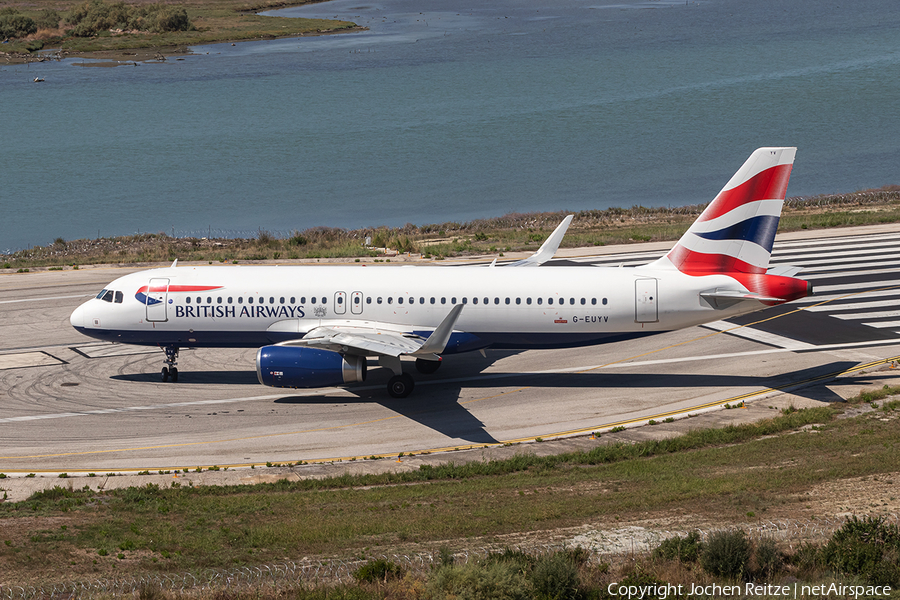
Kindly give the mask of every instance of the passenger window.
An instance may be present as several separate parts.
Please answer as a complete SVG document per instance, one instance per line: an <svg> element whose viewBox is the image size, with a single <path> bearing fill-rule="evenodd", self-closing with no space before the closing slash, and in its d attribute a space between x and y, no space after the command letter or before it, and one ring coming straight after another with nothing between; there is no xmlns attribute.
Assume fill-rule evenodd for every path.
<svg viewBox="0 0 900 600"><path fill-rule="evenodd" d="M404 299L403 298L402 296L397 298L399 299L397 300L398 304L403 304Z"/></svg>
<svg viewBox="0 0 900 600"><path fill-rule="evenodd" d="M485 305L489 304L489 298L485 297L483 300L483 302Z"/></svg>
<svg viewBox="0 0 900 600"><path fill-rule="evenodd" d="M187 304L190 304L191 303L191 299L192 298L188 297L187 296L185 300Z"/></svg>
<svg viewBox="0 0 900 600"><path fill-rule="evenodd" d="M537 304L540 305L541 305L543 301L541 297L538 297L537 300Z"/></svg>
<svg viewBox="0 0 900 600"><path fill-rule="evenodd" d="M607 305L607 298L603 298L602 301L602 303L604 306Z"/></svg>
<svg viewBox="0 0 900 600"><path fill-rule="evenodd" d="M265 297L260 297L258 300L258 301L260 304L264 304L265 302Z"/></svg>
<svg viewBox="0 0 900 600"><path fill-rule="evenodd" d="M494 302L495 305L498 305L500 303L500 299L497 297L495 297ZM508 304L508 300L507 298L507 302Z"/></svg>
<svg viewBox="0 0 900 600"><path fill-rule="evenodd" d="M387 303L390 304L394 303L393 302L392 296L387 298Z"/></svg>
<svg viewBox="0 0 900 600"><path fill-rule="evenodd" d="M252 297L248 297L247 302L248 300L248 304L253 304L253 297L251 296Z"/></svg>
<svg viewBox="0 0 900 600"><path fill-rule="evenodd" d="M201 297L197 297L196 299L196 303L199 304L203 303L202 302L202 298Z"/></svg>
<svg viewBox="0 0 900 600"><path fill-rule="evenodd" d="M238 304L242 304L243 302L243 297L238 297Z"/></svg>
<svg viewBox="0 0 900 600"><path fill-rule="evenodd" d="M366 297L366 304L371 304L372 302L372 297Z"/></svg>
<svg viewBox="0 0 900 600"><path fill-rule="evenodd" d="M529 296L529 298L526 298L526 303L527 305L531 305L532 304L532 300Z"/></svg>
<svg viewBox="0 0 900 600"><path fill-rule="evenodd" d="M596 298L592 298L591 300L591 304L594 305L598 304L597 303L597 299Z"/></svg>
<svg viewBox="0 0 900 600"><path fill-rule="evenodd" d="M415 304L415 299L414 297L410 297L409 300L409 304Z"/></svg>
<svg viewBox="0 0 900 600"><path fill-rule="evenodd" d="M436 301L435 297L431 297L430 300L430 304L434 305Z"/></svg>
<svg viewBox="0 0 900 600"><path fill-rule="evenodd" d="M296 303L295 301L295 297L291 297L290 300L290 304L292 304L292 305Z"/></svg>
<svg viewBox="0 0 900 600"><path fill-rule="evenodd" d="M275 300L274 297L270 297L269 299L269 303L271 304L275 304Z"/></svg>
<svg viewBox="0 0 900 600"><path fill-rule="evenodd" d="M574 305L575 303L575 298L573 297L569 299L569 303L570 305Z"/></svg>
<svg viewBox="0 0 900 600"><path fill-rule="evenodd" d="M217 303L220 304L222 303L222 297L217 297Z"/></svg>
<svg viewBox="0 0 900 600"><path fill-rule="evenodd" d="M212 304L212 297L207 297L207 304Z"/></svg>
<svg viewBox="0 0 900 600"><path fill-rule="evenodd" d="M456 297L452 297L451 299L451 303L455 305L457 304L457 300Z"/></svg>
<svg viewBox="0 0 900 600"><path fill-rule="evenodd" d="M322 304L326 304L327 303L327 299L326 297L322 297Z"/></svg>
<svg viewBox="0 0 900 600"><path fill-rule="evenodd" d="M519 305L521 304L521 298L517 297L515 301L516 304Z"/></svg>
<svg viewBox="0 0 900 600"><path fill-rule="evenodd" d="M441 304L446 304L446 297L441 297Z"/></svg>
<svg viewBox="0 0 900 600"><path fill-rule="evenodd" d="M115 294L115 303L122 303L123 301L123 293L120 291L116 291Z"/></svg>
<svg viewBox="0 0 900 600"><path fill-rule="evenodd" d="M505 297L505 304L508 305L510 304L511 300L508 296L506 299Z"/></svg>
<svg viewBox="0 0 900 600"><path fill-rule="evenodd" d="M307 303L306 302L306 297L301 297L300 299L300 303L303 304Z"/></svg>
<svg viewBox="0 0 900 600"><path fill-rule="evenodd" d="M466 305L468 302L467 303L467 299L468 298L464 297L462 299L462 304Z"/></svg>
<svg viewBox="0 0 900 600"><path fill-rule="evenodd" d="M548 299L548 304L551 305L553 304L553 298L551 297L549 298ZM538 302L540 305L541 300L539 298Z"/></svg>
<svg viewBox="0 0 900 600"><path fill-rule="evenodd" d="M478 304L478 299L477 297L473 297L473 304ZM465 299L464 300L465 302Z"/></svg>
<svg viewBox="0 0 900 600"><path fill-rule="evenodd" d="M285 304L285 299L284 297L280 297L280 304Z"/></svg>
<svg viewBox="0 0 900 600"><path fill-rule="evenodd" d="M233 299L232 297L228 297L227 302L228 304L232 304L233 303Z"/></svg>
<svg viewBox="0 0 900 600"><path fill-rule="evenodd" d="M585 305L586 304L586 300L585 298L581 298L581 305Z"/></svg>
<svg viewBox="0 0 900 600"><path fill-rule="evenodd" d="M343 303L343 297L339 296L338 296L337 300L337 304L340 305L344 304Z"/></svg>
<svg viewBox="0 0 900 600"><path fill-rule="evenodd" d="M355 306L356 305L359 305L361 300L360 297L356 296L353 298Z"/></svg>
<svg viewBox="0 0 900 600"><path fill-rule="evenodd" d="M424 296L419 298L419 303L422 304L426 303L425 302ZM432 299L432 304L433 302L433 297Z"/></svg>

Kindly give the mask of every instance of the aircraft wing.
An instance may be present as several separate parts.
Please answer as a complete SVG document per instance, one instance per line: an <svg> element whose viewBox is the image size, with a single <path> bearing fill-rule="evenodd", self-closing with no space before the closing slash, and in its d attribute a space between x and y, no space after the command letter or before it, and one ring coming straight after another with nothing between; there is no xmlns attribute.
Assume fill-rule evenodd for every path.
<svg viewBox="0 0 900 600"><path fill-rule="evenodd" d="M314 327L308 331L304 337L276 344L283 346L304 346L320 348L346 354L372 355L398 357L402 355L412 355L434 360L438 360L437 355L444 351L463 306L461 303L455 306L428 338L397 330L396 325L372 323L365 326L355 325L330 325Z"/></svg>
<svg viewBox="0 0 900 600"><path fill-rule="evenodd" d="M534 254L525 259L501 266L508 267L538 266L552 259L555 254L558 250L560 244L569 226L573 219L574 215L568 215Z"/></svg>

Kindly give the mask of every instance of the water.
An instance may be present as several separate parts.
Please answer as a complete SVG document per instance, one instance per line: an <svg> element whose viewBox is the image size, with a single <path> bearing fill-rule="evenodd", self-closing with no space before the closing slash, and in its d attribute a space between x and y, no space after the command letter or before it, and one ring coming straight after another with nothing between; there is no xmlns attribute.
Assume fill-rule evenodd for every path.
<svg viewBox="0 0 900 600"><path fill-rule="evenodd" d="M793 144L799 148L789 195L850 191L900 182L900 4L894 0L868 0L853 3L816 0L710 0L702 2L560 0L549 7L531 0L497 0L486 6L466 0L386 1L335 0L329 3L279 11L278 15L339 17L371 28L365 33L197 47L185 60L111 68L82 68L80 60L0 67L0 98L5 114L0 131L0 251L66 239L160 231L178 235L253 234L258 228L281 233L322 225L343 227L460 221L515 212L708 202L755 147Z"/></svg>

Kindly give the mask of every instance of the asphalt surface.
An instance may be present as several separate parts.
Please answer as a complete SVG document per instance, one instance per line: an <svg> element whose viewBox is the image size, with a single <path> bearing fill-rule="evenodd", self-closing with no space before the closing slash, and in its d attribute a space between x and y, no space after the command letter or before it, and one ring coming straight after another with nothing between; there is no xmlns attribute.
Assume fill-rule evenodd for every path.
<svg viewBox="0 0 900 600"><path fill-rule="evenodd" d="M590 443L589 433L674 418L677 422L624 432L619 436L667 435L699 424L763 418L783 404L833 402L895 377L885 360L900 355L900 226L893 225L778 236L772 263L805 266L799 276L813 281L817 296L736 319L635 341L578 349L475 353L447 358L438 374L426 376L409 369L418 382L414 394L400 401L386 394L387 369L372 369L365 386L286 392L258 385L254 368L255 350L184 349L179 359L180 380L177 384L159 382L162 350L101 343L79 335L69 324L70 311L115 278L138 269L106 267L22 274L0 273L0 472L16 478L33 472L56 481L56 474L153 472L213 466L236 468L289 462L340 463L344 469L414 468L423 461L462 460L456 449L472 449L464 460L500 456L538 438L563 441L529 445L530 451L550 452ZM556 265L568 262L637 265L661 256L670 243L611 248L562 250ZM230 477L247 483L268 476L247 468ZM750 410L721 411L722 406L744 401ZM323 473L321 464L305 467L309 476ZM396 457L415 453L397 460L363 461L366 457ZM227 476L217 472L203 475L210 482ZM13 489L7 479L0 488Z"/></svg>

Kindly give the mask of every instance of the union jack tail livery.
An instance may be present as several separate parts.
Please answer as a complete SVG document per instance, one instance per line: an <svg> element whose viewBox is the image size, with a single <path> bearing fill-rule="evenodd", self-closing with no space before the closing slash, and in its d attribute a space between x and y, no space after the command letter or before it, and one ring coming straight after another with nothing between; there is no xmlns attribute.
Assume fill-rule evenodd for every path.
<svg viewBox="0 0 900 600"><path fill-rule="evenodd" d="M752 154L670 252L653 266L657 268L672 266L689 275L701 275L713 273L736 273L757 274L766 273L796 151L793 147L781 148L759 148Z"/></svg>

